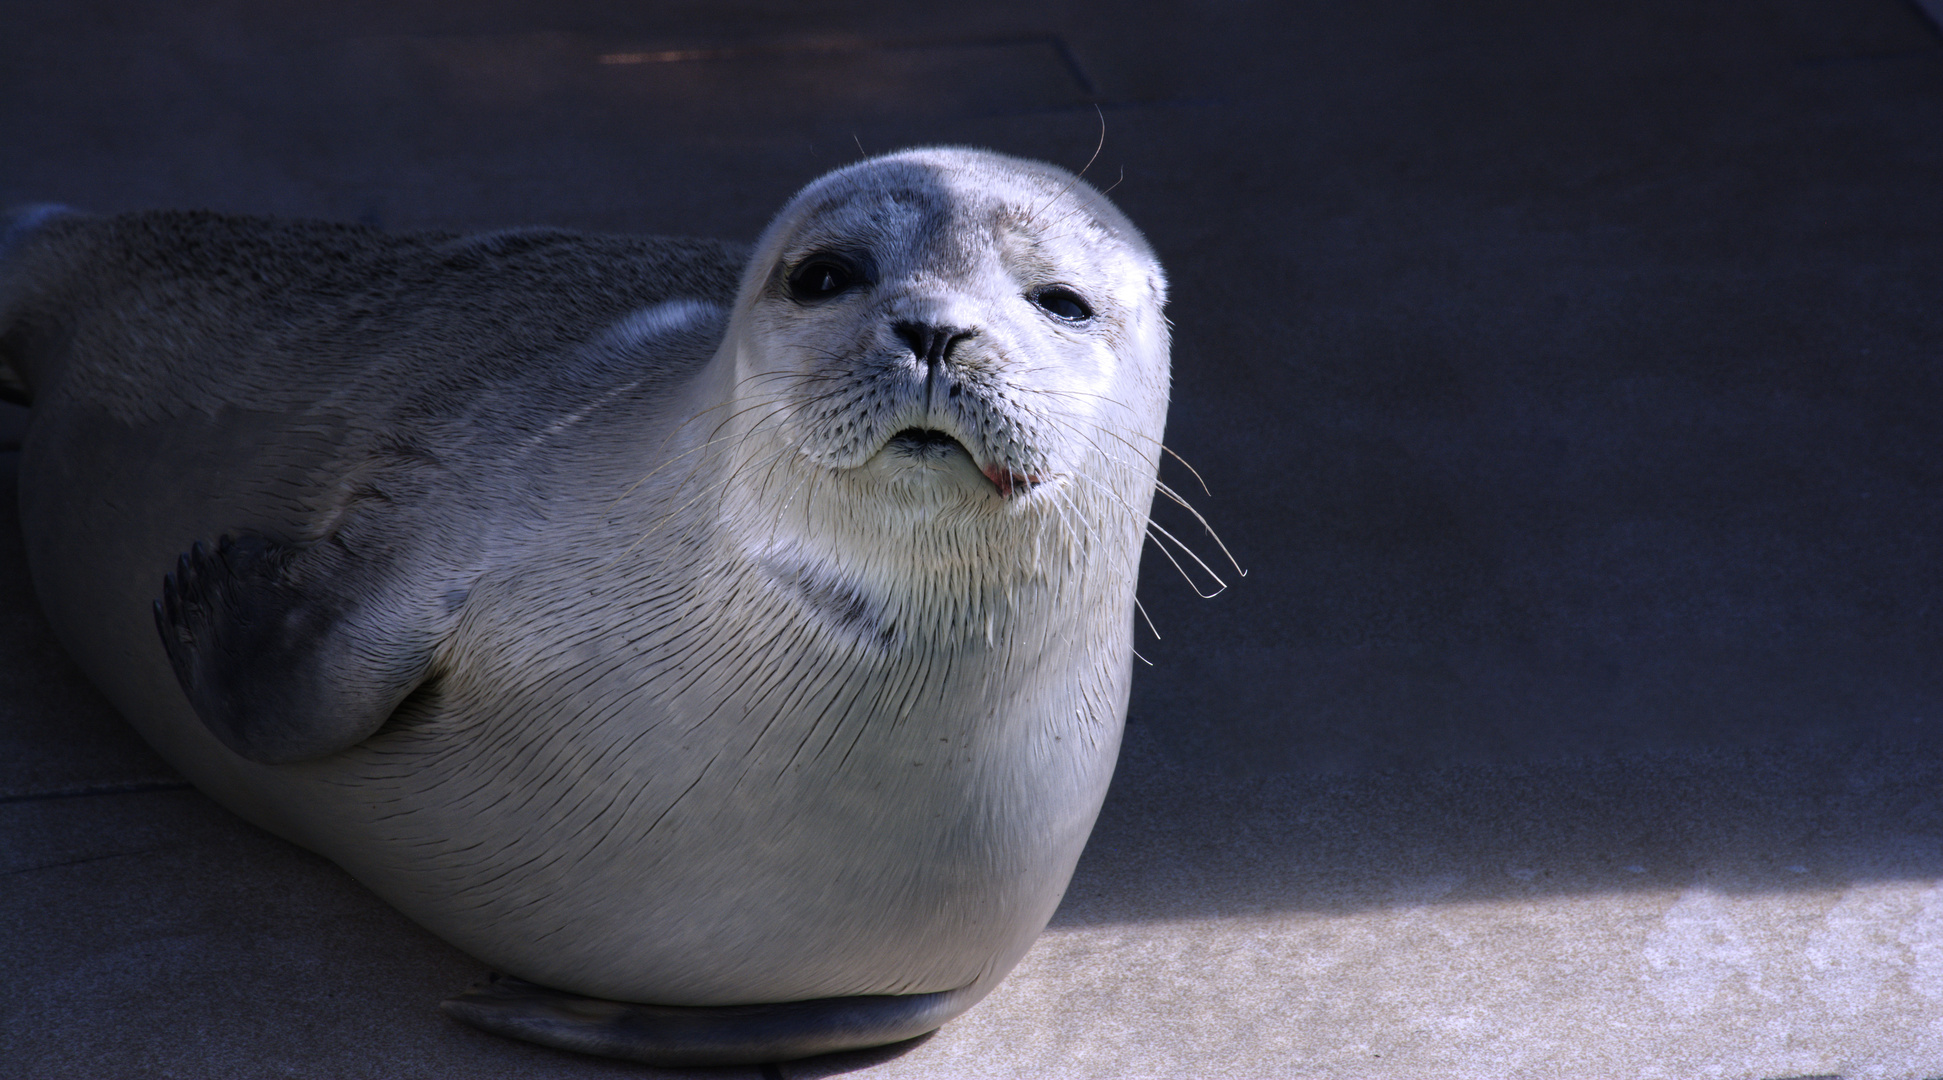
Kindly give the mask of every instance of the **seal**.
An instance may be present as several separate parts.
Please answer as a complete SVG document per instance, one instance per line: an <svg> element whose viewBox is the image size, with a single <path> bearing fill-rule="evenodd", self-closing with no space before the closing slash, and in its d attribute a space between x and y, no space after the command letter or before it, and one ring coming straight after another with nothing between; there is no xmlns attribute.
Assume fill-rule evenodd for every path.
<svg viewBox="0 0 1943 1080"><path fill-rule="evenodd" d="M751 250L713 241L614 237L535 229L462 236L181 212L101 217L39 209L14 230L0 275L0 350L33 410L22 461L21 513L36 593L62 643L125 716L198 787L246 818L330 858L412 919L505 974L446 1003L448 1013L503 1035L662 1065L772 1061L911 1038L970 1008L1015 965L1057 907L1112 775L1129 691L1136 569L1154 488L1170 379L1164 277L1144 238L1099 192L1059 168L974 150L938 147L864 161L814 181L790 201Z"/></svg>

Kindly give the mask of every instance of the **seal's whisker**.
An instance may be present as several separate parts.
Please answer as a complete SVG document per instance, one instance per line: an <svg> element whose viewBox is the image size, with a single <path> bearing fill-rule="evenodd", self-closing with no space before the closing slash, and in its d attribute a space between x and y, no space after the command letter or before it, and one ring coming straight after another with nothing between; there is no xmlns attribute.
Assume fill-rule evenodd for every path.
<svg viewBox="0 0 1943 1080"><path fill-rule="evenodd" d="M1067 535L1069 551L1077 549L1080 544L1079 535L1074 529L1068 513L1079 518L1096 544L1100 542L1097 533L1093 531L1091 524L1085 521L1085 516L1077 507L1072 505L1069 498L1056 496L1052 501L1055 519ZM1058 496L1063 496L1063 493L1054 493Z"/></svg>
<svg viewBox="0 0 1943 1080"><path fill-rule="evenodd" d="M610 509L631 494L650 478L668 465L694 451L692 448L663 463L630 485L616 498ZM727 403L722 403L694 414L673 427L668 434L664 436L660 449L665 450L668 444L681 429L708 412L724 407ZM701 448L705 448L710 443L704 442Z"/></svg>
<svg viewBox="0 0 1943 1080"><path fill-rule="evenodd" d="M1246 578L1248 571L1240 566L1237 560L1216 531L1202 513L1171 487L1157 478L1154 482L1154 490L1186 510L1213 540L1239 576ZM1117 432L1110 428L1096 427L1092 431L1102 431L1127 445L1130 451L1139 452ZM1128 464L1109 454L1088 436L1082 436L1104 457L1122 464ZM1178 456L1162 444L1157 444L1165 452L1180 460ZM1200 476L1191 466L1187 466L1199 481Z"/></svg>
<svg viewBox="0 0 1943 1080"><path fill-rule="evenodd" d="M1130 503L1109 485L1095 478L1077 474L1106 494L1111 502L1118 505L1128 516L1130 522L1146 523L1146 516L1141 510ZM1113 556L1116 562L1125 558L1125 549L1118 545L1104 544L1100 541L1098 534L1094 532L1093 537L1096 544L1105 547ZM1087 516L1074 505L1074 510L1084 523ZM1125 568L1130 573L1137 569L1131 565Z"/></svg>
<svg viewBox="0 0 1943 1080"><path fill-rule="evenodd" d="M1220 587L1210 592L1204 591L1164 543L1159 542L1155 535L1155 527L1150 522L1148 537L1190 585L1201 599L1211 599L1227 589L1226 583L1220 583ZM1187 550L1187 554L1192 555L1191 550Z"/></svg>
<svg viewBox="0 0 1943 1080"><path fill-rule="evenodd" d="M762 492L766 495L768 478L777 462L786 458L796 450L786 443L773 450L766 458L755 459L745 458L729 473L713 482L717 489L724 490L754 468L761 467L766 470ZM737 442L738 450L760 431L765 423L784 415L790 411L786 406L780 406L759 419L741 434Z"/></svg>
<svg viewBox="0 0 1943 1080"><path fill-rule="evenodd" d="M1204 494L1211 496L1212 493L1204 479L1195 467L1183 457L1160 440L1139 431L1129 431L1123 432L1117 429L1109 429L1109 433L1124 442L1126 435L1131 434L1147 440L1157 446L1162 453L1172 458L1189 471L1203 490ZM1074 391L1039 391L1043 393L1054 393L1066 396L1098 398L1119 404L1116 400L1104 395ZM1138 452L1138 449L1129 442L1128 447Z"/></svg>
<svg viewBox="0 0 1943 1080"><path fill-rule="evenodd" d="M722 491L740 475L746 465L720 477L715 478L698 488L688 500L668 511L647 528L619 554L602 565L603 569L616 563L637 549L639 545L697 503L711 494ZM695 461L696 467L678 483L678 487L687 487L697 474L702 460L699 456ZM712 439L697 450L730 440L729 435ZM779 408L757 422L756 426L784 410ZM788 448L776 451L777 456L787 453ZM741 438L746 439L747 432Z"/></svg>
<svg viewBox="0 0 1943 1080"><path fill-rule="evenodd" d="M1160 447L1164 453L1172 457L1191 473L1203 489L1204 494L1211 496L1211 491L1199 472L1184 458L1163 443Z"/></svg>
<svg viewBox="0 0 1943 1080"><path fill-rule="evenodd" d="M632 483L608 505L608 512L610 512L644 483L671 465L691 455L703 452L719 443L728 441L732 436L721 436L699 444L673 456Z"/></svg>
<svg viewBox="0 0 1943 1080"><path fill-rule="evenodd" d="M689 499L665 513L646 529L618 555L602 565L603 569L620 561L668 524L678 518L686 511L709 496L724 491L730 478L726 477L701 486Z"/></svg>
<svg viewBox="0 0 1943 1080"><path fill-rule="evenodd" d="M1191 548L1173 534L1147 516L1145 520L1148 536L1177 569L1201 598L1207 599L1218 595L1230 586ZM1204 590L1167 546L1168 541L1174 545L1215 582L1218 587L1211 592ZM1084 477L1087 481L1101 487L1106 487L1102 482L1090 477ZM1125 502L1114 492L1114 499Z"/></svg>
<svg viewBox="0 0 1943 1080"><path fill-rule="evenodd" d="M701 444L674 456L629 485L614 501L609 510L630 495L649 479L667 467L684 458L709 448L721 440L717 438L722 427L738 413L724 418ZM693 413L679 424L675 425L663 439L662 450L684 428L707 414L727 407L735 399L731 399ZM751 381L757 376L738 381L738 386Z"/></svg>
<svg viewBox="0 0 1943 1080"><path fill-rule="evenodd" d="M1149 528L1159 533L1190 557L1223 589L1227 588L1227 584L1192 548L1169 531L1149 518Z"/></svg>
<svg viewBox="0 0 1943 1080"><path fill-rule="evenodd" d="M1055 228L1076 217L1084 211L1080 208L1075 208L1062 217L1048 223L1043 227L1049 230ZM1119 170L1119 174L1114 183L1098 192L1103 197L1122 184L1125 179L1125 169L1123 164Z"/></svg>
<svg viewBox="0 0 1943 1080"><path fill-rule="evenodd" d="M1125 168L1123 164L1119 170L1119 175L1115 182L1104 189L1101 189L1100 193L1103 198L1125 181Z"/></svg>
<svg viewBox="0 0 1943 1080"><path fill-rule="evenodd" d="M1246 577L1249 571L1239 566L1238 562L1211 525L1199 511L1171 488L1163 482L1155 480L1155 490L1170 499L1191 514L1217 545L1240 577Z"/></svg>
<svg viewBox="0 0 1943 1080"><path fill-rule="evenodd" d="M710 446L733 439L738 445L745 440L767 420L788 410L787 405L777 398L758 400L726 417L712 430L705 446ZM745 431L737 435L721 435L723 428L736 419L762 408L774 406L770 413L758 420ZM686 486L705 462L707 458L698 456L692 460L690 473L680 481L678 486Z"/></svg>
<svg viewBox="0 0 1943 1080"><path fill-rule="evenodd" d="M1102 108L1096 103L1096 110L1100 123L1100 132L1096 147L1086 163L1057 194L1029 213L1027 217L1027 224L1031 225L1035 224L1039 212L1067 195L1091 167L1103 149L1106 136L1106 127Z"/></svg>

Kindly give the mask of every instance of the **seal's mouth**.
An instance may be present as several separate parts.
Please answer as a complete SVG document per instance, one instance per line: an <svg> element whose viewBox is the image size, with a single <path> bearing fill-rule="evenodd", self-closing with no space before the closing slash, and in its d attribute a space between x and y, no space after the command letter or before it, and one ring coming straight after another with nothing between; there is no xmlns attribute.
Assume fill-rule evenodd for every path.
<svg viewBox="0 0 1943 1080"><path fill-rule="evenodd" d="M886 448L916 460L940 460L955 451L964 453L976 463L978 458L957 439L938 429L909 427L896 432L886 444ZM991 481L1002 497L1023 494L1042 481L1040 477L1008 471L994 462L979 465L980 471Z"/></svg>
<svg viewBox="0 0 1943 1080"><path fill-rule="evenodd" d="M906 456L924 460L930 460L945 457L954 449L969 451L956 439L944 432L934 429L909 427L896 432L887 443L888 447Z"/></svg>

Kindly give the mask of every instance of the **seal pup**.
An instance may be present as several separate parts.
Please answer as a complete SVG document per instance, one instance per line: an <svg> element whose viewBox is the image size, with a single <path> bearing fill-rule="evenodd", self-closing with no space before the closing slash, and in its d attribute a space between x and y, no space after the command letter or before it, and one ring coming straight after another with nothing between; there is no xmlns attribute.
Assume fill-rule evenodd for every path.
<svg viewBox="0 0 1943 1080"><path fill-rule="evenodd" d="M14 231L0 274L0 351L34 410L22 457L21 513L35 588L59 638L116 706L197 786L248 819L332 859L412 919L506 974L445 1004L451 1014L501 1034L664 1065L767 1061L896 1041L929 1031L979 1000L1018 961L1055 909L1102 801L1117 752L1129 688L1135 571L1155 481L1169 377L1164 277L1141 234L1095 190L1062 169L949 147L897 153L832 172L795 196L754 246L522 230L466 237L182 212L102 217L40 211Z"/></svg>

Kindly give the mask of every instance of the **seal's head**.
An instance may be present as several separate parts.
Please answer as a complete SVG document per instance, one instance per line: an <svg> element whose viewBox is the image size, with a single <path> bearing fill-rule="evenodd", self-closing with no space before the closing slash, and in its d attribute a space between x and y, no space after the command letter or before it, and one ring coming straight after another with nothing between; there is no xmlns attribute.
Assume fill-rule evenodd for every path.
<svg viewBox="0 0 1943 1080"><path fill-rule="evenodd" d="M1015 551L1024 522L1052 522L1073 537L1107 527L1110 550L1125 550L1121 526L1144 525L1167 401L1168 349L1164 276L1143 237L1103 196L1072 174L1048 165L967 149L934 147L864 161L821 178L792 199L763 236L743 280L719 364L733 374L722 430L736 446L731 472L773 508L777 491L800 491L807 520L790 534L847 535L831 552L906 547L907 561L936 567L940 551L896 539L956 524L959 543L1005 532L1004 547Z"/></svg>

